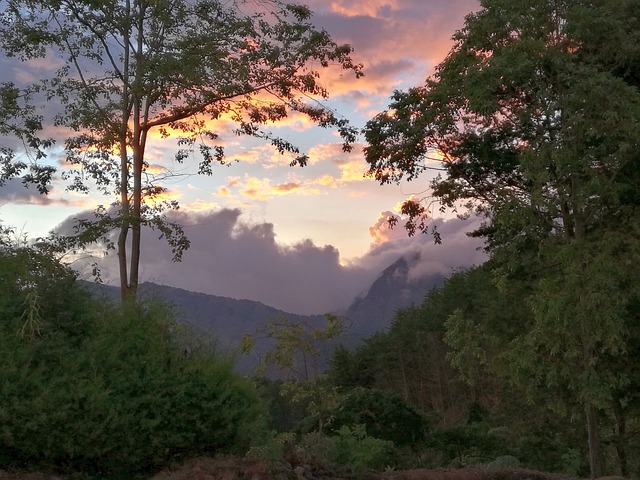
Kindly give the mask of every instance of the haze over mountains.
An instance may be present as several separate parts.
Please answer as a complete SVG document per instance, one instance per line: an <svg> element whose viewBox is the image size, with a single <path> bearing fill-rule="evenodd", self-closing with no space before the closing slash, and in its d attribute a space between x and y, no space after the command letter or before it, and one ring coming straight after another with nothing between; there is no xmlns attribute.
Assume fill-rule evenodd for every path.
<svg viewBox="0 0 640 480"><path fill-rule="evenodd" d="M375 238L370 251L361 257L342 265L338 250L329 245L317 246L308 240L291 246L277 243L274 225L267 223L249 224L242 221L238 210L221 210L204 214L176 214L174 219L184 226L191 245L181 262L172 262L165 241L145 232L140 297L155 297L175 305L178 320L198 332L214 338L217 348L227 351L237 351L244 334L254 334L271 319L283 315L291 321L298 322L306 319L318 326L323 325L323 313L333 313L344 317L350 328L339 341L351 345L389 326L397 309L420 303L429 290L440 285L454 270L483 262L486 256L478 250L479 241L465 234L474 228L474 222L456 219L432 221L442 236L442 245L436 245L428 235L407 236L402 228L388 230L385 216L381 216L371 235ZM92 257L100 266L106 286L94 287L114 298L119 297L116 255ZM251 358L238 358L239 368L250 373L270 343L259 339ZM59 230L63 233L71 225L62 225Z"/></svg>
<svg viewBox="0 0 640 480"><path fill-rule="evenodd" d="M283 316L294 322L309 321L314 325L323 326L323 313L335 313L344 318L349 327L348 331L335 342L355 345L374 333L387 328L393 320L395 312L399 309L420 303L429 290L442 284L444 276L438 273L417 278L411 278L411 271L420 263L420 255L416 253L408 256L403 256L384 269L365 294L354 299L346 310L327 312L318 312L314 315L301 315L284 311L257 301L204 294L174 287L147 282L140 285L140 298L156 298L173 305L179 322L189 326L193 331L212 338L216 348L226 352L237 353L244 334L254 334L271 319ZM237 356L238 368L245 373L253 372L259 360L271 343L258 335L255 350L247 357ZM115 299L119 294L118 288L112 286L87 284L87 288Z"/></svg>
<svg viewBox="0 0 640 480"><path fill-rule="evenodd" d="M358 258L344 259L333 245L317 245L308 239L292 245L282 244L277 239L276 226L269 223L250 223L241 217L241 211L224 209L219 211L195 214L172 211L171 219L184 226L191 245L180 262L173 262L167 243L154 232L143 231L141 281L176 287L191 291L226 297L255 300L284 311L304 315L347 310L356 298L365 296L373 283L385 269L402 257L409 259L418 254L415 261L409 263L408 277L413 280L434 275L447 276L455 269L483 262L486 257L476 249L482 244L477 239L468 237L466 233L474 228L473 220L433 220L443 238L443 245L435 245L430 235L418 235L409 238L401 226L389 231L386 219L391 212L381 216L371 230L372 244L370 250ZM94 261L100 266L104 283L119 286L117 258L114 252L104 257L102 249L97 249L96 256L86 261L89 274ZM73 233L73 227L70 221L58 228L59 233Z"/></svg>

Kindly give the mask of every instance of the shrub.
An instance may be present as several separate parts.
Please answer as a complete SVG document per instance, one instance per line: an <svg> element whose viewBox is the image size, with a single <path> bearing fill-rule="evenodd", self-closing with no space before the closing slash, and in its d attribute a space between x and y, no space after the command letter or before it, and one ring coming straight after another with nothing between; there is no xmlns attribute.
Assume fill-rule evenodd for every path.
<svg viewBox="0 0 640 480"><path fill-rule="evenodd" d="M386 466L394 463L394 449L393 442L368 436L364 425L357 425L352 428L344 426L338 430L333 453L332 458L337 464L348 466L357 475L368 469L384 469Z"/></svg>
<svg viewBox="0 0 640 480"><path fill-rule="evenodd" d="M24 335L18 327L25 322L16 306L0 325L0 445L0 466L45 466L59 470L126 474L155 469L182 457L215 452L244 452L260 426L261 408L253 387L233 371L231 361L213 353L206 345L191 340L188 350L183 343L189 338L173 323L171 313L167 308L154 304L123 310L94 302L86 302L83 312L70 305L58 305L54 311L43 304L40 311L41 329L33 335ZM71 323L51 322L51 316L72 321L80 326L77 331L64 328ZM11 298L3 284L1 297L7 306ZM39 288L35 277L25 288L49 292ZM74 296L60 291L60 296L72 300ZM55 316L55 311L71 313Z"/></svg>
<svg viewBox="0 0 640 480"><path fill-rule="evenodd" d="M337 432L344 426L364 425L368 434L376 438L393 442L397 446L415 445L424 439L428 425L424 416L411 405L393 392L363 388L359 387L348 393L341 402L331 425L332 431Z"/></svg>
<svg viewBox="0 0 640 480"><path fill-rule="evenodd" d="M478 422L451 428L434 433L428 440L429 446L435 449L443 455L443 463L451 467L459 467L479 463L483 463L501 454L510 453L508 446L503 438L496 434L489 425L483 422Z"/></svg>
<svg viewBox="0 0 640 480"><path fill-rule="evenodd" d="M504 455L498 457L487 465L486 468L489 470L501 470L507 468L518 468L522 465L519 459L511 455Z"/></svg>

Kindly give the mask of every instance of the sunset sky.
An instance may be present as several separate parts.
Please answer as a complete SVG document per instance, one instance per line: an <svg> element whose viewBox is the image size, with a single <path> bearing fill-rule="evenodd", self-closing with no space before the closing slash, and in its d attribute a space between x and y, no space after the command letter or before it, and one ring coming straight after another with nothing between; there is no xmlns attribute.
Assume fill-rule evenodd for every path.
<svg viewBox="0 0 640 480"><path fill-rule="evenodd" d="M288 167L289 159L276 154L268 145L237 137L227 151L239 163L216 167L212 177L193 176L194 164L173 165L174 144L155 138L148 146L147 158L154 168L180 173L166 183L170 197L180 201L181 209L177 217L193 242L181 265L170 263L170 249L150 235L143 249L142 279L219 295L253 299L296 313L318 313L340 307L367 288L376 274L403 253L412 250L423 251L423 269L443 271L481 261L476 242L463 235L470 227L433 209L436 222L443 223L443 246L435 246L432 239L422 236L409 239L401 228L389 231L384 220L396 205L411 195L428 198L428 176L409 184L383 187L364 175L366 168L360 142L351 154L343 153L336 133L320 129L295 116L273 130L300 146L311 156L308 167ZM359 80L341 71L327 71L323 80L331 95L329 105L358 127L387 106L391 92L422 83L451 48L451 35L462 26L465 15L478 8L478 0L308 0L316 26L326 29L337 43L350 43L354 48L353 59L363 64L365 76ZM9 182L0 189L0 222L31 236L45 235L50 229L69 229L70 219L108 200L99 197L70 194L58 182L46 198L16 182ZM3 80L25 78L24 68L9 59L0 58ZM115 284L114 254L103 260L106 281ZM55 62L42 62L30 66L32 72L47 76Z"/></svg>

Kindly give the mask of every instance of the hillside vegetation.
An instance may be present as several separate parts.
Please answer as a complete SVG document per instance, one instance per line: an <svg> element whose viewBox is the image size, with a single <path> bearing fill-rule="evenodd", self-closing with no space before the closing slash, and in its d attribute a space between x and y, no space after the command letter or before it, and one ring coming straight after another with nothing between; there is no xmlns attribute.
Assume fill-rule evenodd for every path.
<svg viewBox="0 0 640 480"><path fill-rule="evenodd" d="M202 455L234 454L248 457L248 470L265 478L289 478L298 474L344 478L367 475L370 471L474 467L480 472L519 468L556 472L577 477L588 475L585 422L576 412L576 401L567 389L519 365L519 342L531 307L521 299L527 290L526 281L503 290L492 281L493 264L454 274L442 288L430 291L421 306L400 310L388 331L371 336L357 350L335 349L328 372L286 381L242 377L233 371L233 362L215 350L213 344L174 322L170 308L153 302L123 309L93 298L75 283L75 273L56 261L43 247L16 246L4 236L0 253L0 311L4 312L0 335L2 401L0 408L0 469L39 470L100 478L145 478L160 470L174 471L180 463ZM598 367L618 386L607 407L599 412L606 471L636 476L640 465L640 450L634 441L640 428L640 376L638 332L630 322L627 353ZM266 359L278 367L296 370L320 352L315 347L341 333L341 318L328 317L326 327L298 331L296 324L274 320L272 327L273 349ZM210 460L213 469L232 470L242 479L244 460Z"/></svg>
<svg viewBox="0 0 640 480"><path fill-rule="evenodd" d="M146 221L168 236L177 258L188 244L179 227L164 224L151 210L141 211L143 187L136 182L134 209L127 207L128 149L127 117L133 105L139 114L144 82L152 81L161 122L167 120L161 107L172 107L177 119L205 108L216 118L227 110L210 107L220 92L200 91L185 111L179 96L192 89L167 69L165 81L180 81L172 95L140 63L133 88L119 88L101 78L78 94L62 68L50 96L79 95L65 117L77 131L91 132L66 145L71 161L101 147L90 160L109 158L119 137L122 206L119 221L103 212L94 226L68 243L28 245L11 241L11 231L0 231L0 468L44 471L79 478L147 478L159 472L179 479L181 464L193 478L251 479L375 478L460 480L621 476L640 478L640 74L640 2L633 0L482 0L478 11L468 16L448 56L422 86L395 92L388 110L375 116L364 128L369 174L382 184L417 178L430 168L425 162L437 157L444 171L432 181L432 194L443 209L482 219L473 236L484 238L487 263L452 275L441 287L425 293L422 304L397 311L392 325L355 348L337 347L325 372L312 369L325 346L340 339L350 320L328 314L317 322L277 316L242 341L244 351L251 351L259 334L270 341L256 376L242 377L211 339L203 339L176 324L172 309L158 303L137 301L140 228ZM287 6L282 14L295 20L291 26L254 17L266 43L250 42L229 29L237 55L224 56L247 77L271 79L270 62L280 66L281 49L272 40L304 47L299 55L284 55L295 67L311 58L321 66L336 62L360 75L360 67L351 63L350 47L336 45L306 22L311 13L304 7ZM114 229L120 231L118 253L125 274L128 231L134 237L130 278L121 277L122 306L98 300L77 288L74 273L55 256L66 246L90 243ZM36 12L22 23L4 20L9 52L29 58L44 54L50 45L79 49L101 65L102 26L81 21L48 37L26 20L41 21ZM289 81L284 63L280 97L321 125L338 127L348 150L357 133L335 114L298 102L295 93L322 93L313 69ZM447 242L431 224L431 199L409 198L401 208L408 234L429 233L438 244ZM246 134L263 135L257 126L287 117L278 102L257 107L247 97L240 105L250 118L237 117ZM212 54L205 80L187 37L183 53L203 89L214 72L219 58ZM92 102L98 98L122 113L122 123L94 119ZM10 123L0 127L38 146L39 118L29 118L26 132ZM3 108L15 119L20 97L14 88L4 88ZM197 19L208 13L208 3L178 2L185 6L185 19ZM144 169L144 136L136 136L134 168L138 181ZM223 86L222 107L252 84ZM85 2L87 21L101 20L93 11L102 4L112 21L111 3ZM5 148L9 178L29 168L26 163L15 164ZM259 374L269 368L287 371L286 380L272 380ZM47 182L53 171L33 171L24 181ZM285 140L266 136L281 151L298 151ZM46 2L53 12L68 13L65 2ZM173 26L171 16L157 8L158 22ZM162 59L183 41L156 49ZM205 148L205 173L217 155ZM195 22L193 31L204 35L208 24ZM140 40L138 57L153 51ZM148 2L136 2L144 22ZM26 13L12 1L14 18ZM26 2L24 8L39 9L43 2ZM77 125L77 111L90 123ZM90 172L105 172L90 162Z"/></svg>

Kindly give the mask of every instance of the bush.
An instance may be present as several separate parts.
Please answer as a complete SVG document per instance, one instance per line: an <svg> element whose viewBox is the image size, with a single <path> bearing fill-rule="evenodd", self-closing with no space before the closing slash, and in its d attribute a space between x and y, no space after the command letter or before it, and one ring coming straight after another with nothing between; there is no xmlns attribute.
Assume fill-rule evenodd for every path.
<svg viewBox="0 0 640 480"><path fill-rule="evenodd" d="M478 422L451 428L434 433L429 439L428 444L443 455L443 463L451 467L458 467L482 463L502 454L511 453L504 439L496 434L485 422Z"/></svg>
<svg viewBox="0 0 640 480"><path fill-rule="evenodd" d="M283 460L293 466L310 466L316 471L333 471L336 466L346 467L358 475L369 469L382 469L395 463L396 452L392 442L367 436L365 425L357 425L352 428L344 426L334 435L329 436L319 432L313 432L302 434L295 443L295 435L291 433L275 435L272 440L262 447L254 448L250 451L251 457L265 460L272 465L276 464L275 460ZM280 457L273 457L274 452Z"/></svg>
<svg viewBox="0 0 640 480"><path fill-rule="evenodd" d="M511 468L518 468L522 465L519 459L511 455L504 455L498 457L487 465L486 468L489 470L501 470Z"/></svg>
<svg viewBox="0 0 640 480"><path fill-rule="evenodd" d="M425 417L411 405L400 397L392 392L362 388L359 387L348 393L341 403L331 425L332 431L337 432L344 426L364 425L368 434L376 438L393 442L396 446L414 446L424 439L428 426Z"/></svg>
<svg viewBox="0 0 640 480"><path fill-rule="evenodd" d="M368 436L364 425L357 425L352 428L345 426L341 427L337 433L332 458L338 464L347 466L355 473L359 475L364 471L368 469L380 470L394 463L394 447L393 442Z"/></svg>
<svg viewBox="0 0 640 480"><path fill-rule="evenodd" d="M156 304L133 308L125 312L121 309L88 302L83 312L76 312L73 306L57 305L56 311L72 313L56 316L80 324L78 331L64 330L63 325L40 313L40 329L27 336L18 328L25 320L17 309L0 324L0 462L0 466L46 467L66 471L81 471L100 474L138 472L157 468L182 457L215 452L244 452L260 426L261 409L253 387L233 371L231 361L214 354L204 345L193 341L186 350L184 343L188 337L173 324L171 311ZM7 284L2 284L0 296L7 305L11 297L7 292ZM33 309L47 313L48 306L35 303ZM38 288L37 282L23 285L23 289Z"/></svg>

